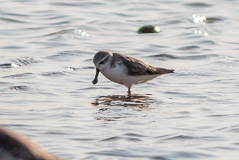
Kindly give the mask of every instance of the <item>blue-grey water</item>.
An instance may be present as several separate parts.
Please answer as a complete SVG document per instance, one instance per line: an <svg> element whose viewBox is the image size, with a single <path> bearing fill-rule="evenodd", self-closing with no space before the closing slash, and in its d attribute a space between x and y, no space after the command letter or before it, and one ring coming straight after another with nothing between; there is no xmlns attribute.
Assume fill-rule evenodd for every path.
<svg viewBox="0 0 239 160"><path fill-rule="evenodd" d="M28 137L46 150L63 159L77 160L82 159L92 160L159 159L167 160L182 159L213 159L222 160L226 159L235 160L239 158L239 32L238 0L200 0L196 1L182 0L164 0L135 1L121 0L116 1L104 0L79 1L75 0L62 1L58 0L12 0L6 1L0 0L0 126L13 130ZM132 91L133 97L127 98L126 87L111 82L100 74L98 85L92 85L95 72L92 60L94 54L100 50L108 50L112 52L121 52L140 59L154 66L176 69L175 73L161 76L147 83L134 86ZM162 32L155 34L137 34L138 27L149 24L159 26Z"/></svg>

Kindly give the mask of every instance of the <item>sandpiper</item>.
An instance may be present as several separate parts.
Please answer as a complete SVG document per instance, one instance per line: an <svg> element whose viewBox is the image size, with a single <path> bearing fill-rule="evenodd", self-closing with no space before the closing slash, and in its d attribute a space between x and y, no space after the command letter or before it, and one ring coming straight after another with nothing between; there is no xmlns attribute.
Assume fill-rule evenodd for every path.
<svg viewBox="0 0 239 160"><path fill-rule="evenodd" d="M122 84L128 88L128 93L130 96L131 92L131 88L132 86L140 83L144 83L157 77L163 74L173 73L175 71L172 69L167 69L155 67L152 66L143 62L143 61L137 59L126 55L121 53L112 53L108 51L99 51L94 55L93 62L96 67L96 72L94 80L91 82L95 85L98 81L98 76L100 71L107 79L108 79L116 83Z"/></svg>

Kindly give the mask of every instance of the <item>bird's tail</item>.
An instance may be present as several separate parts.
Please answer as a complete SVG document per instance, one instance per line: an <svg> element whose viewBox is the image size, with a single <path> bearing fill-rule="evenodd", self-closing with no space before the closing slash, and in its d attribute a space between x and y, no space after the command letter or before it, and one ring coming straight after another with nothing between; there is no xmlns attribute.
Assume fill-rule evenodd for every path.
<svg viewBox="0 0 239 160"><path fill-rule="evenodd" d="M174 70L172 69L159 68L158 67L156 72L159 74L163 74L174 73Z"/></svg>

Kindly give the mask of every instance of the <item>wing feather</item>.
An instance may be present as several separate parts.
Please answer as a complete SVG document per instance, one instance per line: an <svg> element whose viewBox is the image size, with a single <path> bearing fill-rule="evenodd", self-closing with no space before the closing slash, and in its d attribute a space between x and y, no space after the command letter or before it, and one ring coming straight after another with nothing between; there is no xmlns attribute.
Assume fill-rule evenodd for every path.
<svg viewBox="0 0 239 160"><path fill-rule="evenodd" d="M170 69L158 68L157 68L145 63L142 61L132 57L124 55L125 54L117 53L113 53L114 58L115 60L120 59L124 64L127 68L128 72L128 74L132 76L143 75L159 75L164 74L171 73L174 71Z"/></svg>

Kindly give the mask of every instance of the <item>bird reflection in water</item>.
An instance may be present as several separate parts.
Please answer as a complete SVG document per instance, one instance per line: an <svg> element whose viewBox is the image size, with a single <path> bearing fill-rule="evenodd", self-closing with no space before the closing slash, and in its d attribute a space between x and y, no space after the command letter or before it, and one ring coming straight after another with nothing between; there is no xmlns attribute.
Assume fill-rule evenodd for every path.
<svg viewBox="0 0 239 160"><path fill-rule="evenodd" d="M126 118L135 114L136 113L132 113L132 115L129 110L137 111L148 110L150 109L149 104L150 106L150 100L154 100L150 97L150 94L145 95L133 94L129 96L127 95L115 95L101 96L98 98L93 102L92 101L92 105L97 107L97 112L95 116L95 119L100 120L111 121L115 121L119 119ZM126 113L125 110L125 109L127 109Z"/></svg>

